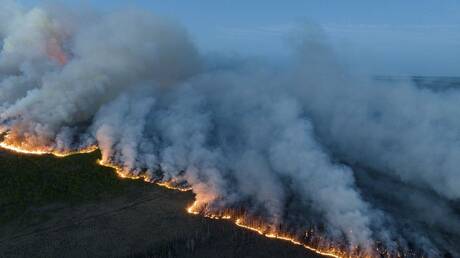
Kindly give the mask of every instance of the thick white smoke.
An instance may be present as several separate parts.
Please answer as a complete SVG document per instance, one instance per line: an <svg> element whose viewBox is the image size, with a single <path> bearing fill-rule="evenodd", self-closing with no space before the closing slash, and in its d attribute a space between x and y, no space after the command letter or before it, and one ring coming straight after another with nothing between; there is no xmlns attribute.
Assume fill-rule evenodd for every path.
<svg viewBox="0 0 460 258"><path fill-rule="evenodd" d="M310 64L301 60L301 67L295 80L308 83L309 87L296 87L292 89L299 96L316 123L317 131L323 141L350 162L358 162L384 172L391 173L407 182L430 188L445 197L454 200L460 198L460 175L459 171L460 159L460 149L458 144L460 133L460 112L457 107L460 99L460 91L434 92L428 89L420 89L410 82L390 83L360 80L351 81L347 78L335 77L329 78L322 84L315 76L316 72L310 74Z"/></svg>
<svg viewBox="0 0 460 258"><path fill-rule="evenodd" d="M23 9L14 2L2 0L0 10L0 33L2 49L0 55L0 132L7 133L6 142L28 149L38 148L53 151L76 149L95 144L101 149L103 161L121 166L125 173L144 176L153 180L171 181L190 185L197 196L198 204L209 209L219 209L241 205L250 212L263 216L274 227L286 224L307 228L316 225L325 225L324 232L332 239L369 251L381 243L395 253L397 248L406 248L413 244L428 255L438 255L444 250L456 253L455 244L442 244L442 234L433 234L419 229L427 224L443 232L459 235L458 214L451 206L460 196L460 145L459 92L435 92L420 89L409 83L391 85L353 79L336 62L332 51L316 36L303 35L296 43L292 63L282 68L250 61L240 62L222 67L200 56L184 30L180 26L143 12L133 10L98 16L89 14L73 15L69 19L46 8ZM437 199L444 204L436 206L437 215L418 215L413 221L408 214L412 208L418 211L430 209ZM406 203L406 192L412 192L412 199ZM385 186L392 190L386 199ZM409 223L410 229L401 228Z"/></svg>

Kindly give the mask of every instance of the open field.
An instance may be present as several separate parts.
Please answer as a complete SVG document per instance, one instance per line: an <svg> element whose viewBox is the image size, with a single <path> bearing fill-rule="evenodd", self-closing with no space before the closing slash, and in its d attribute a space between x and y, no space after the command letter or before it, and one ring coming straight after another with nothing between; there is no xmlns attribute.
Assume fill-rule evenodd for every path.
<svg viewBox="0 0 460 258"><path fill-rule="evenodd" d="M99 153L77 155L65 158L57 158L50 156L20 156L0 151L0 257L201 257L317 257L304 249L285 242L268 239L257 234L237 227L228 221L217 221L190 215L185 212L185 207L193 201L193 194L189 192L185 193L166 189L140 181L119 179L110 169L101 167L95 164Z"/></svg>

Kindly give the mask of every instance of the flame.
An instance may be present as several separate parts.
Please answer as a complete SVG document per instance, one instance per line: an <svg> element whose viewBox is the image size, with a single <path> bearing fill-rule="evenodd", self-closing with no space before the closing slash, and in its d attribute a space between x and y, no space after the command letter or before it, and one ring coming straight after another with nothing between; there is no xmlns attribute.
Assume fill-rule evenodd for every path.
<svg viewBox="0 0 460 258"><path fill-rule="evenodd" d="M111 163L100 159L97 162L99 165L113 169L120 178L125 179L131 179L136 180L141 179L145 181L145 182L152 183L152 179L147 175L144 174L140 175L132 175L119 166L115 165ZM176 183L172 180L170 181L166 181L154 182L159 186L164 187L168 189L175 190L183 192L187 192L192 190L192 188L190 187L178 187L173 184Z"/></svg>
<svg viewBox="0 0 460 258"><path fill-rule="evenodd" d="M47 49L46 50L49 57L51 59L57 62L62 66L63 66L68 63L68 59L67 55L62 48L60 41L56 38L52 38L48 41L47 45Z"/></svg>
<svg viewBox="0 0 460 258"><path fill-rule="evenodd" d="M193 191L191 187L182 188L180 187L176 187L173 183L173 181L169 181L167 182L157 182L156 184L162 187L164 187L168 189L175 190L183 192Z"/></svg>
<svg viewBox="0 0 460 258"><path fill-rule="evenodd" d="M317 254L329 257L337 258L341 258L350 257L349 255L344 254L344 252L338 249L330 248L327 250L320 249L300 242L293 237L285 233L273 231L268 231L264 228L255 226L245 222L244 217L237 217L233 218L231 214L222 214L204 213L200 212L200 206L197 200L185 210L190 214L197 215L201 214L205 217L212 219L219 220L219 219L226 220L233 220L234 224L238 226L247 230L253 231L265 237L280 240L287 241L295 245L301 246Z"/></svg>
<svg viewBox="0 0 460 258"><path fill-rule="evenodd" d="M287 241L295 245L301 246L317 254L329 257L339 258L351 257L351 255L337 248L330 248L314 247L301 242L294 237L286 233L274 231L273 229L268 229L261 226L257 226L247 222L244 216L235 216L228 213L216 214L209 212L204 212L199 202L197 200L185 210L190 214L197 215L202 215L207 218L218 220L232 220L235 225L244 229L256 232L264 237L286 241ZM4 142L0 142L0 147L7 150L18 153L32 155L52 155L60 158L83 153L90 153L98 150L98 147L94 145L74 151L59 151L43 148L27 149L17 145ZM146 175L132 175L121 167L106 161L98 160L97 162L99 165L113 169L120 178L127 179L141 179L152 184L152 179ZM172 180L173 181L161 182L153 182L158 185L165 188L184 192L191 191L192 187L181 187L177 186L176 182Z"/></svg>
<svg viewBox="0 0 460 258"><path fill-rule="evenodd" d="M31 149L31 150L20 147L22 146L7 143L3 142L0 143L0 148L1 148L14 152L22 154L33 155L52 155L56 157L62 158L77 154L80 154L91 153L99 149L98 148L98 147L94 145L89 146L75 151L60 151L44 148Z"/></svg>

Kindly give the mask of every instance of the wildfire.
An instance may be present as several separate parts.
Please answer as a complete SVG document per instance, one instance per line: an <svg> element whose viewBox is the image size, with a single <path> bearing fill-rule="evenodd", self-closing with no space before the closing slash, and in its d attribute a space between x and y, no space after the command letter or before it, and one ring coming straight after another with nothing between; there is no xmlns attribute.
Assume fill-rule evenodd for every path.
<svg viewBox="0 0 460 258"><path fill-rule="evenodd" d="M53 38L48 41L47 48L47 53L50 59L51 59L57 62L62 66L63 66L68 63L68 58L66 53L64 51L61 46L61 44L57 38Z"/></svg>
<svg viewBox="0 0 460 258"><path fill-rule="evenodd" d="M162 187L164 187L168 189L175 190L183 192L193 191L191 187L182 188L180 187L176 187L173 183L174 182L157 182L156 184Z"/></svg>
<svg viewBox="0 0 460 258"><path fill-rule="evenodd" d="M0 144L0 148L2 148L13 152L30 155L52 155L61 158L77 154L91 153L97 150L97 146L94 146L94 145L83 148L76 151L60 151L45 149L25 149L19 146L2 142Z"/></svg>
<svg viewBox="0 0 460 258"><path fill-rule="evenodd" d="M230 214L216 214L208 212L203 212L199 204L196 200L193 204L186 209L189 214L198 215L202 215L207 218L218 220L231 220L239 227L256 232L261 235L269 238L287 241L295 245L301 246L320 255L337 258L342 257L351 257L338 249L330 248L325 249L321 248L317 248L303 243L285 233L265 229L260 226L256 226L246 222L244 216L233 216ZM0 143L0 148L6 149L18 153L32 155L52 155L61 158L76 154L89 153L99 150L97 146L91 146L75 151L57 151L45 149L26 149L22 148L18 145L14 145L3 142ZM123 168L109 162L105 162L102 160L98 160L97 163L102 166L112 168L120 178L127 179L141 179L152 184L151 178L146 175L141 175L135 176L123 170ZM177 186L173 180L168 182L154 182L158 185L166 188L184 192L193 190L189 187L186 188Z"/></svg>
<svg viewBox="0 0 460 258"><path fill-rule="evenodd" d="M257 233L268 238L276 239L280 240L287 241L295 245L301 246L311 251L321 255L335 258L350 257L344 254L340 250L331 248L325 250L313 247L300 242L295 239L295 238L284 233L278 232L268 231L264 228L255 226L245 222L244 217L240 217L233 219L232 215L228 214L223 214L203 213L199 211L199 205L196 200L193 204L186 209L189 214L197 215L201 214L205 217L212 219L233 220L234 224L240 227Z"/></svg>
<svg viewBox="0 0 460 258"><path fill-rule="evenodd" d="M152 183L152 179L148 176L143 174L144 175L140 175L136 176L126 172L122 168L118 166L102 160L98 160L97 163L102 166L110 168L112 168L120 178L127 179L131 179L136 180L141 179L145 181L145 182ZM175 190L183 192L187 192L192 190L192 188L190 187L178 187L174 185L174 181L168 181L164 182L154 182L159 186L164 187L168 189Z"/></svg>

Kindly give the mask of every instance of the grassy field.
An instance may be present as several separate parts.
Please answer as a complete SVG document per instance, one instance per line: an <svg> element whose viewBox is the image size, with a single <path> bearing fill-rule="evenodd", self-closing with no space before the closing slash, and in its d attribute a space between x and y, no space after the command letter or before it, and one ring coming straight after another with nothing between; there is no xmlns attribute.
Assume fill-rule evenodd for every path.
<svg viewBox="0 0 460 258"><path fill-rule="evenodd" d="M7 152L0 152L0 223L4 223L13 218L26 212L27 208L45 205L51 203L62 202L75 205L81 203L98 199L106 195L112 195L121 194L129 185L136 184L143 184L140 182L128 182L124 180L119 180L111 169L98 166L95 163L100 154L96 152L89 154L76 155L65 158L57 158L50 155L44 156L13 155Z"/></svg>
<svg viewBox="0 0 460 258"><path fill-rule="evenodd" d="M99 153L84 154L63 158L48 156L29 156L0 151L0 257L186 257L195 258L218 257L319 257L303 248L294 246L287 242L268 239L257 234L237 227L231 221L218 221L190 215L185 212L185 207L193 202L193 194L170 190L138 180L119 179L111 169L102 167L96 164Z"/></svg>

